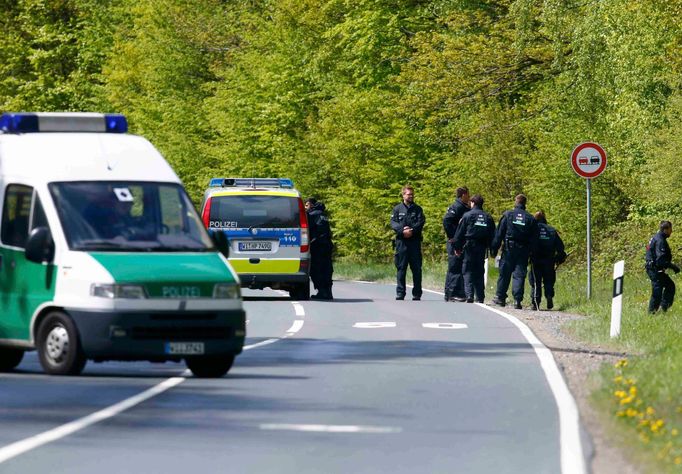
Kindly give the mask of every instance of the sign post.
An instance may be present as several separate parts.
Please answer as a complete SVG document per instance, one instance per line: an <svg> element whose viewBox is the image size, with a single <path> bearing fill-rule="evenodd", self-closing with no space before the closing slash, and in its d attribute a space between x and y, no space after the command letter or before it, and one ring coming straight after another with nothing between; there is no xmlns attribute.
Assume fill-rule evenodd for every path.
<svg viewBox="0 0 682 474"><path fill-rule="evenodd" d="M591 298L592 277L591 272L591 180L599 175L605 170L607 163L607 158L606 153L600 145L590 142L579 144L573 151L571 157L571 165L576 174L586 179L587 199L587 299Z"/></svg>

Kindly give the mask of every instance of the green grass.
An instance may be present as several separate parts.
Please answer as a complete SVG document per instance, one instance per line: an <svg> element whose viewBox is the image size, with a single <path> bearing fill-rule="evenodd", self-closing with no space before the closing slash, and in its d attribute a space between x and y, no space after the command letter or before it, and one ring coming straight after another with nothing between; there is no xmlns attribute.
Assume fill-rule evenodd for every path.
<svg viewBox="0 0 682 474"><path fill-rule="evenodd" d="M597 376L598 387L593 394L593 402L602 415L602 420L614 434L616 440L624 444L633 460L651 472L682 472L682 301L677 301L669 311L652 316L647 314L650 283L642 268L626 268L624 283L622 324L620 337L612 340L609 335L612 295L612 280L609 273L593 275L592 299L586 299L586 271L579 268L568 269L560 268L557 277L555 304L557 310L586 315L583 319L571 323L564 328L580 341L601 345L604 349L627 353L627 365L621 367L605 366ZM376 263L342 260L335 263L336 278L395 283L395 267L390 263ZM446 265L444 261L425 261L423 267L423 287L442 292ZM498 270L491 268L486 293L487 301L493 296ZM633 386L637 394L630 399L629 394ZM529 303L529 291L526 285L526 299ZM682 273L677 283L682 283ZM411 276L408 270L408 283Z"/></svg>

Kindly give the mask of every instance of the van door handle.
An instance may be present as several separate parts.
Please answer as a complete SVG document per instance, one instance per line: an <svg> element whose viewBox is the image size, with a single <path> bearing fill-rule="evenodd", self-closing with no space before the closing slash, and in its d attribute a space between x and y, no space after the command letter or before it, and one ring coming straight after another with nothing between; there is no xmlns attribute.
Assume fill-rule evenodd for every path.
<svg viewBox="0 0 682 474"><path fill-rule="evenodd" d="M260 263L260 258L250 258L249 261L252 264L256 264Z"/></svg>

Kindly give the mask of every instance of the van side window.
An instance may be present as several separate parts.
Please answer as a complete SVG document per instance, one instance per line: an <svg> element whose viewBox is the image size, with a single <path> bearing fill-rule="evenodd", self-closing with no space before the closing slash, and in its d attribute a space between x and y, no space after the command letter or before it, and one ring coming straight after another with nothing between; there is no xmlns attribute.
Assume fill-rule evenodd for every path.
<svg viewBox="0 0 682 474"><path fill-rule="evenodd" d="M11 184L7 187L6 192L3 209L0 236L2 243L6 245L24 248L28 236L29 220L31 208L31 203L33 195L33 188L28 186Z"/></svg>

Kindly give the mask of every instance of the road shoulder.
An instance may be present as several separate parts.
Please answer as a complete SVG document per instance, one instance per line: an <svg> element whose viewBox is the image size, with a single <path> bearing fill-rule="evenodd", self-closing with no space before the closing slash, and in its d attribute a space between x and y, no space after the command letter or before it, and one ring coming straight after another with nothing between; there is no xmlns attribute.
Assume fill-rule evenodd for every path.
<svg viewBox="0 0 682 474"><path fill-rule="evenodd" d="M590 402L590 396L595 387L592 375L605 363L615 363L623 356L596 345L592 345L577 341L563 328L566 323L582 318L583 316L554 311L535 311L504 308L505 312L513 315L530 327L535 334L551 351L566 380L567 384L577 403L582 424L591 437L594 449L594 457L590 465L591 471L596 474L638 474L642 472L626 460L623 450L613 444L601 422L602 417Z"/></svg>

